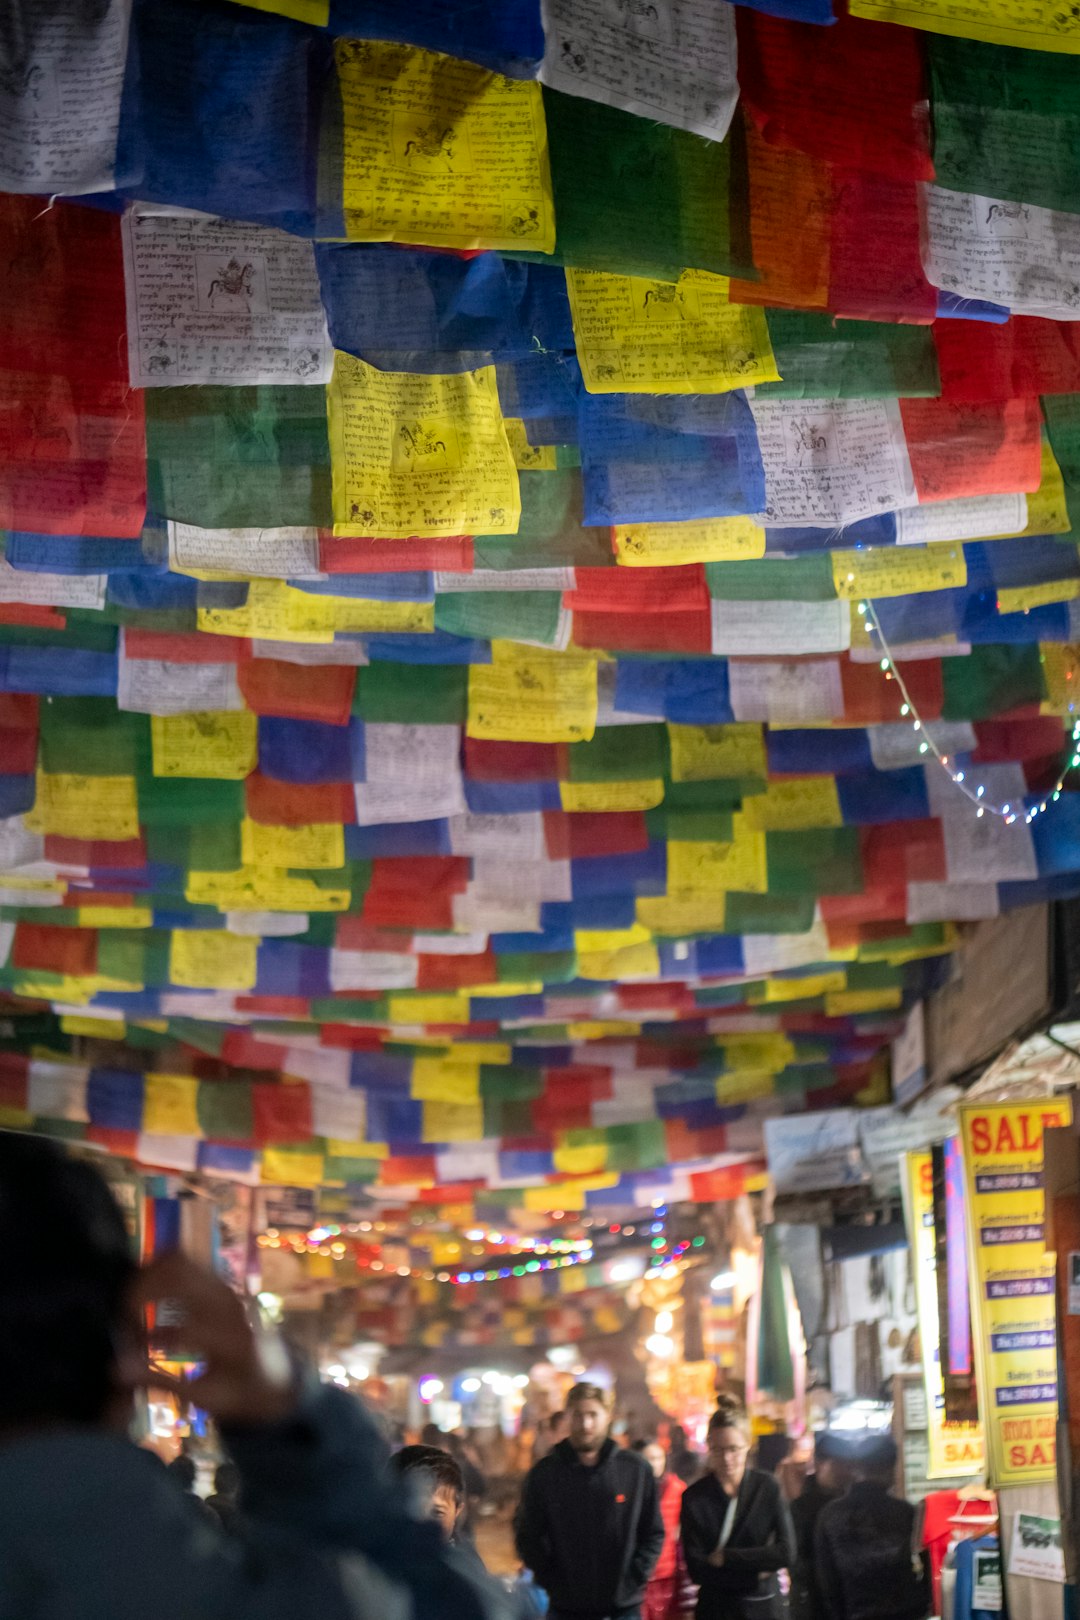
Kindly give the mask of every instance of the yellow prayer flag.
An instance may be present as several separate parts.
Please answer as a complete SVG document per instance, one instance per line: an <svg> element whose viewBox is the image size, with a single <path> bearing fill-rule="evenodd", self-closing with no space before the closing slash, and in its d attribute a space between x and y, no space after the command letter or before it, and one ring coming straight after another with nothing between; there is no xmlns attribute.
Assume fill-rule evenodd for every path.
<svg viewBox="0 0 1080 1620"><path fill-rule="evenodd" d="M217 906L221 911L268 910L297 913L312 912L338 912L348 909L352 893L347 886L331 889L323 888L310 877L259 867L243 867L229 872L188 871L184 897L191 903Z"/></svg>
<svg viewBox="0 0 1080 1620"><path fill-rule="evenodd" d="M593 1175L584 1176L545 1186L526 1188L524 1192L524 1208L540 1212L550 1212L557 1209L574 1210L585 1208L585 1195L591 1191L600 1191L617 1184L619 1177L617 1173L598 1173Z"/></svg>
<svg viewBox="0 0 1080 1620"><path fill-rule="evenodd" d="M676 283L570 267L565 271L577 350L585 386L590 393L639 392L652 394L719 393L779 379L763 309L755 306L730 304L728 279L703 270L685 270Z"/></svg>
<svg viewBox="0 0 1080 1620"><path fill-rule="evenodd" d="M623 566L640 567L665 566L701 562L753 560L764 556L766 543L765 530L748 517L738 517L614 526L613 533L618 563Z"/></svg>
<svg viewBox="0 0 1080 1620"><path fill-rule="evenodd" d="M60 1017L60 1027L63 1033L109 1040L124 1040L128 1026L123 1018L113 1019L105 1015L99 1016L69 1014Z"/></svg>
<svg viewBox="0 0 1080 1620"><path fill-rule="evenodd" d="M555 224L542 96L539 83L505 77L453 57L393 42L338 39L336 53L344 122L343 202L347 237L359 241L397 241L434 247L516 249L550 254L555 246Z"/></svg>
<svg viewBox="0 0 1080 1620"><path fill-rule="evenodd" d="M556 653L497 641L492 643L492 661L489 665L473 664L469 668L467 735L481 739L556 742L589 741L594 735L597 712L597 659L589 654L573 652Z"/></svg>
<svg viewBox="0 0 1080 1620"><path fill-rule="evenodd" d="M463 1104L440 1101L427 1101L422 1104L422 1139L428 1143L455 1142L476 1142L482 1140L484 1135L483 1118L483 1106L479 1101Z"/></svg>
<svg viewBox="0 0 1080 1620"><path fill-rule="evenodd" d="M298 1151L294 1148L269 1146L262 1149L260 1176L264 1184L316 1187L323 1183L325 1160L321 1151Z"/></svg>
<svg viewBox="0 0 1080 1620"><path fill-rule="evenodd" d="M170 981L175 985L184 987L242 991L251 989L255 985L258 938L233 935L223 930L175 929L171 933L169 965Z"/></svg>
<svg viewBox="0 0 1080 1620"><path fill-rule="evenodd" d="M1047 698L1042 707L1044 712L1068 715L1070 704L1080 704L1080 643L1043 643L1039 646L1047 692Z"/></svg>
<svg viewBox="0 0 1080 1620"><path fill-rule="evenodd" d="M912 28L1025 49L1080 54L1080 20L1062 0L851 0L852 15Z"/></svg>
<svg viewBox="0 0 1080 1620"><path fill-rule="evenodd" d="M250 712L243 710L150 716L154 776L238 780L245 778L255 767L257 756L257 716Z"/></svg>
<svg viewBox="0 0 1080 1620"><path fill-rule="evenodd" d="M79 927L110 928L149 928L153 926L153 913L151 908L146 906L87 906L76 909L76 922Z"/></svg>
<svg viewBox="0 0 1080 1620"><path fill-rule="evenodd" d="M658 978L660 974L660 961L657 946L651 942L630 945L612 950L578 952L578 976L584 980L645 980Z"/></svg>
<svg viewBox="0 0 1080 1620"><path fill-rule="evenodd" d="M997 593L997 607L1000 614L1026 612L1038 607L1073 600L1080 596L1080 578L1072 578L1046 581L1041 583L999 589ZM1063 556L1067 549L1077 550L1063 547Z"/></svg>
<svg viewBox="0 0 1080 1620"><path fill-rule="evenodd" d="M670 840L668 844L668 894L692 897L713 892L766 893L768 887L765 833L740 825L740 816L735 816L735 836L730 842Z"/></svg>
<svg viewBox="0 0 1080 1620"><path fill-rule="evenodd" d="M596 1140L575 1141L574 1137L587 1136L593 1133L583 1132L570 1133L557 1133L553 1153L554 1168L557 1173L576 1176L585 1176L600 1173L606 1169L608 1153L607 1145L603 1138Z"/></svg>
<svg viewBox="0 0 1080 1620"><path fill-rule="evenodd" d="M902 1006L902 991L900 987L854 990L844 990L825 994L825 1012L827 1017L839 1017L851 1014L894 1010Z"/></svg>
<svg viewBox="0 0 1080 1620"><path fill-rule="evenodd" d="M732 1069L779 1073L795 1060L795 1047L790 1038L781 1032L762 1032L724 1035L716 1042L723 1053L725 1061Z"/></svg>
<svg viewBox="0 0 1080 1620"><path fill-rule="evenodd" d="M424 1102L440 1102L458 1105L476 1103L480 1097L480 1063L475 1061L460 1060L451 1055L415 1057L413 1061L410 1089L411 1098Z"/></svg>
<svg viewBox="0 0 1080 1620"><path fill-rule="evenodd" d="M388 1020L391 1025L439 1024L443 1025L466 1024L470 1021L468 996L460 994L446 993L406 992L391 993L388 999Z"/></svg>
<svg viewBox="0 0 1080 1620"><path fill-rule="evenodd" d="M318 27L327 27L329 20L329 0L236 0L236 3L242 4L249 8L282 16Z"/></svg>
<svg viewBox="0 0 1080 1620"><path fill-rule="evenodd" d="M748 827L763 831L798 830L839 827L843 821L836 780L833 776L819 776L770 781L764 794L749 796L742 801L742 814Z"/></svg>
<svg viewBox="0 0 1080 1620"><path fill-rule="evenodd" d="M967 568L962 544L954 542L925 545L834 551L830 556L834 584L838 598L851 601L901 596L961 587L967 583Z"/></svg>
<svg viewBox="0 0 1080 1620"><path fill-rule="evenodd" d="M1027 495L1027 525L1022 532L1026 535L1041 535L1070 532L1071 527L1062 474L1048 439L1044 433L1041 448L1041 479L1039 489Z"/></svg>
<svg viewBox="0 0 1080 1620"><path fill-rule="evenodd" d="M508 440L515 464L519 470L555 470L558 465L557 449L554 445L534 446L529 442L525 422L519 418L503 418Z"/></svg>
<svg viewBox="0 0 1080 1620"><path fill-rule="evenodd" d="M637 899L635 909L636 919L657 936L666 937L724 931L726 904L724 892L703 895L673 894L655 897L642 897Z"/></svg>
<svg viewBox="0 0 1080 1620"><path fill-rule="evenodd" d="M753 1004L770 1004L813 999L831 992L843 992L847 982L845 972L841 970L827 973L799 975L786 978L770 978L765 981L763 993L752 993L750 999Z"/></svg>
<svg viewBox="0 0 1080 1620"><path fill-rule="evenodd" d="M636 921L627 928L603 930L575 930L574 940L576 949L582 952L595 952L619 950L628 946L646 944L650 943L652 938L650 931Z"/></svg>
<svg viewBox="0 0 1080 1620"><path fill-rule="evenodd" d="M521 512L518 475L502 418L493 366L451 375L381 372L349 354L337 353L328 399L335 535L398 538L517 533Z"/></svg>
<svg viewBox="0 0 1080 1620"><path fill-rule="evenodd" d="M38 769L34 807L23 816L26 828L33 832L85 840L124 841L138 837L139 823L135 778L128 776L105 776L46 772ZM5 878L5 887L18 886L13 880Z"/></svg>
<svg viewBox="0 0 1080 1620"><path fill-rule="evenodd" d="M143 1131L153 1134L199 1137L203 1134L198 1117L197 1100L199 1081L191 1076L146 1073L144 1082Z"/></svg>
<svg viewBox="0 0 1080 1620"><path fill-rule="evenodd" d="M570 1022L566 1026L567 1039L583 1042L610 1038L635 1038L641 1033L641 1025L638 1021L624 1020L598 1020L585 1023Z"/></svg>
<svg viewBox="0 0 1080 1620"><path fill-rule="evenodd" d="M722 1106L732 1106L771 1096L775 1093L775 1075L767 1072L746 1071L727 1074L718 1077L715 1082L715 1093L718 1104Z"/></svg>
<svg viewBox="0 0 1080 1620"><path fill-rule="evenodd" d="M561 808L568 812L597 812L644 811L658 807L663 802L665 785L662 778L638 780L583 782L559 782Z"/></svg>
<svg viewBox="0 0 1080 1620"><path fill-rule="evenodd" d="M767 766L763 727L757 723L741 723L698 726L669 723L672 779L677 782L766 777Z"/></svg>
<svg viewBox="0 0 1080 1620"><path fill-rule="evenodd" d="M324 1138L327 1156L334 1157L381 1160L389 1156L388 1144L365 1141L353 1141L337 1138Z"/></svg>
<svg viewBox="0 0 1080 1620"><path fill-rule="evenodd" d="M279 868L297 867L312 870L339 870L345 865L344 828L338 823L313 823L295 826L261 824L245 817L241 824L241 858L245 865Z"/></svg>

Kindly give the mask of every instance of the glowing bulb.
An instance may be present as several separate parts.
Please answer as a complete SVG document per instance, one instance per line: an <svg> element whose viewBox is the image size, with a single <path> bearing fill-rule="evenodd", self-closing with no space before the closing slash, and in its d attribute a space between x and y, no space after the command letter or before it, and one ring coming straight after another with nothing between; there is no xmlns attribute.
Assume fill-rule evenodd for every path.
<svg viewBox="0 0 1080 1620"><path fill-rule="evenodd" d="M977 810L977 818L982 818L984 815L984 808L980 806Z"/></svg>
<svg viewBox="0 0 1080 1620"><path fill-rule="evenodd" d="M672 1339L662 1334L654 1333L647 1338L646 1347L650 1354L658 1358L669 1359L675 1355L675 1346Z"/></svg>
<svg viewBox="0 0 1080 1620"><path fill-rule="evenodd" d="M901 705L900 711L901 717L906 717L910 712L910 707L906 702Z"/></svg>
<svg viewBox="0 0 1080 1620"><path fill-rule="evenodd" d="M664 1310L657 1314L654 1325L656 1333L661 1334L669 1334L674 1324L674 1318L673 1313L669 1310Z"/></svg>
<svg viewBox="0 0 1080 1620"><path fill-rule="evenodd" d="M710 1281L710 1288L715 1291L723 1291L733 1286L736 1281L736 1273L732 1270L718 1272Z"/></svg>
<svg viewBox="0 0 1080 1620"><path fill-rule="evenodd" d="M889 667L889 660L886 658L881 658L879 667L883 671L887 671Z"/></svg>
<svg viewBox="0 0 1080 1620"><path fill-rule="evenodd" d="M976 790L977 797L981 799L984 795L985 789L983 785L979 785Z"/></svg>
<svg viewBox="0 0 1080 1620"><path fill-rule="evenodd" d="M475 1377L469 1377L462 1380L461 1387L463 1393L472 1394L479 1392L482 1386L480 1378Z"/></svg>
<svg viewBox="0 0 1080 1620"><path fill-rule="evenodd" d="M920 754L926 754L929 750L929 745L924 741L919 744L919 750Z"/></svg>

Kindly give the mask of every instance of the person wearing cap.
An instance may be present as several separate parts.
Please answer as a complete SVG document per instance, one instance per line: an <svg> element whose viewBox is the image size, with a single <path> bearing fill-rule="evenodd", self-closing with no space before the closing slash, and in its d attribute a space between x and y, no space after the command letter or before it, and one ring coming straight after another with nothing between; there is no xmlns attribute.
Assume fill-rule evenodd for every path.
<svg viewBox="0 0 1080 1620"><path fill-rule="evenodd" d="M818 1520L824 1507L841 1496L851 1483L852 1473L851 1448L839 1435L823 1430L816 1435L814 1443L814 1471L806 1476L801 1493L791 1505L790 1511L795 1533L797 1557L792 1576L790 1611L793 1620L826 1620L826 1613L817 1580L814 1550L815 1536Z"/></svg>
<svg viewBox="0 0 1080 1620"><path fill-rule="evenodd" d="M897 1467L897 1446L887 1435L866 1438L855 1450L854 1480L846 1494L824 1505L817 1522L814 1544L815 1569L825 1620L923 1620L929 1613L930 1587L925 1555L914 1548L915 1511L910 1504L889 1494Z"/></svg>

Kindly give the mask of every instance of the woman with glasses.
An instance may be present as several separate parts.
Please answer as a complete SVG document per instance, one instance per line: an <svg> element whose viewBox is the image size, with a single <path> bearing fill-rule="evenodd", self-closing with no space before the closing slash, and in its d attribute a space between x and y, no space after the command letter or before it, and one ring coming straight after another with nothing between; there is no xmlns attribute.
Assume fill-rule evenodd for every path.
<svg viewBox="0 0 1080 1620"><path fill-rule="evenodd" d="M707 1474L686 1490L681 1505L681 1534L689 1575L699 1586L696 1620L780 1620L786 1609L777 1576L779 1569L790 1569L795 1559L795 1539L790 1515L779 1484L774 1476L746 1467L751 1443L747 1419L733 1397L721 1396L707 1432Z"/></svg>

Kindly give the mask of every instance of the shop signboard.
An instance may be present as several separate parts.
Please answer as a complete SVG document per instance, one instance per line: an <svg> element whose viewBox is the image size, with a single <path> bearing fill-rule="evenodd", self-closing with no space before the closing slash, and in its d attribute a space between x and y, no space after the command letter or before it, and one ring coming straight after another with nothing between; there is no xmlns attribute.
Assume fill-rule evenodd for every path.
<svg viewBox="0 0 1080 1620"><path fill-rule="evenodd" d="M974 1341L980 1408L988 1442L990 1483L996 1487L1054 1481L1055 1477L1055 1434L1058 1411L1054 1257L1046 1253L1044 1235L1043 1131L1071 1123L1071 1104L1068 1097L1047 1097L1000 1104L968 1103L959 1110L967 1199L967 1223Z"/></svg>
<svg viewBox="0 0 1080 1620"><path fill-rule="evenodd" d="M933 1196L932 1159L929 1150L905 1154L905 1211L911 1243L927 1413L928 1457L927 1477L933 1480L982 1474L985 1467L985 1443L981 1424L952 1422L946 1420L944 1384L941 1364Z"/></svg>

